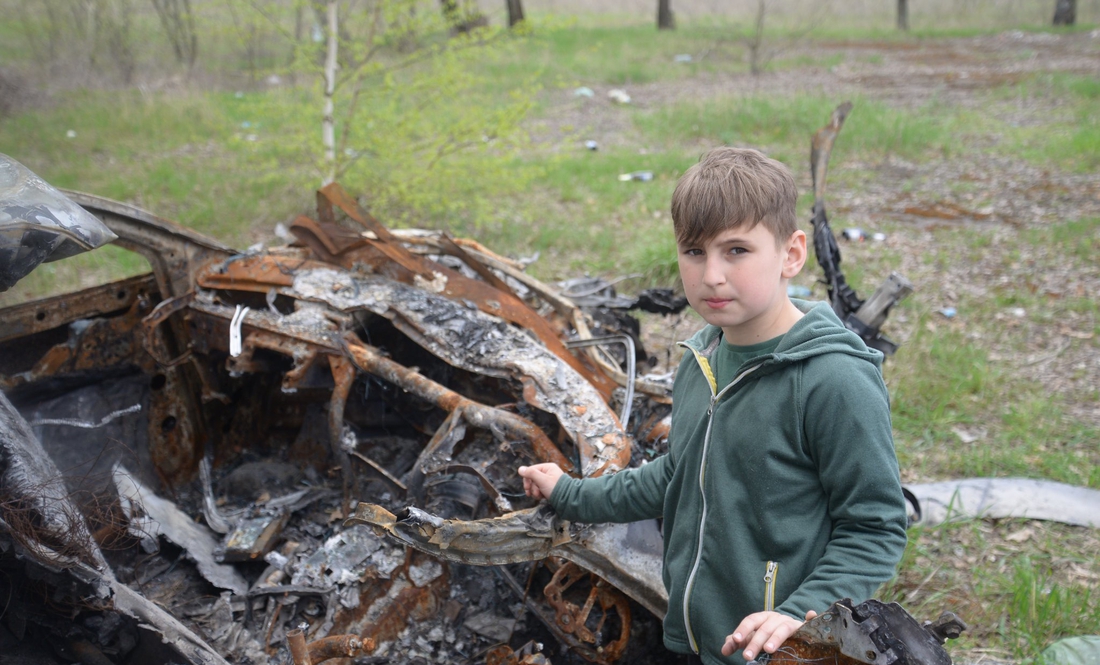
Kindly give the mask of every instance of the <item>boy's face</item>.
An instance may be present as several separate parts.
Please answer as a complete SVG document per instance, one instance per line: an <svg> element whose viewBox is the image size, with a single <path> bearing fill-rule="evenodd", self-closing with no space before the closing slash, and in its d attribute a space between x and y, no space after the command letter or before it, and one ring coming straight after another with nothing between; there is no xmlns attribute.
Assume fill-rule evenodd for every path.
<svg viewBox="0 0 1100 665"><path fill-rule="evenodd" d="M728 342L737 345L748 345L764 341L785 333L800 315L790 302L786 290L788 280L799 272L806 259L806 235L799 230L777 246L776 239L764 224L758 224L750 230L746 225L725 230L709 240L696 246L678 245L678 264L686 295L691 306L707 323L721 327Z"/></svg>

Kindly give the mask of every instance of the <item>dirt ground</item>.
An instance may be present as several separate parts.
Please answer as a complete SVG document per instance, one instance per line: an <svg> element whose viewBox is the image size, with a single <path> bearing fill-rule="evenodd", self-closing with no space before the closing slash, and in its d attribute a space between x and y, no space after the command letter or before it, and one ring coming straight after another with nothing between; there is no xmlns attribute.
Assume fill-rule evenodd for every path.
<svg viewBox="0 0 1100 665"><path fill-rule="evenodd" d="M967 148L951 156L912 163L892 157L878 164L830 164L831 172L852 168L868 174L856 191L830 180L827 205L834 225L889 230L887 248L902 255L899 271L913 281L918 298L930 309L956 305L960 299L983 298L1007 283L1020 283L1053 299L1100 294L1100 265L1073 266L1051 254L1051 248L1025 241L1031 231L1062 221L1100 218L1100 173L1070 173L1037 167L1016 159L990 155L986 150L1000 139L995 135L966 136ZM1100 32L1055 35L1008 31L993 36L898 43L835 42L818 44L813 52L789 48L780 55L786 60L809 54L827 62L832 54L844 55L837 66L788 69L755 77L745 74L691 78L627 87L635 106L652 109L679 100L736 96L804 93L842 101L850 97L869 99L912 111L932 101L981 112L987 105L987 91L1038 73L1063 73L1100 77ZM1069 416L1100 426L1100 357L1092 340L1096 314L1065 312L1055 325L1030 319L1011 321L992 334L984 323L967 334L980 336L993 361L1007 360L1011 369L1035 378L1049 391L1066 397ZM571 126L581 136L599 136L602 145L628 148L638 145L628 117L606 100L606 90L597 90L592 104L563 99L539 128L549 135ZM1014 126L1030 126L1070 112L1060 98L1033 96L994 106L996 119ZM932 233L945 227L976 228L991 238L981 252L930 264L925 251L937 242ZM654 320L648 326L652 348L661 352L689 333L697 323ZM841 248L850 264L868 258L868 248L844 243ZM908 336L904 320L888 321L889 333L903 343ZM811 188L808 170L792 164L804 192ZM953 195L953 184L965 181L973 186ZM857 109L845 132L858 132ZM809 264L804 272L816 276L819 267ZM816 287L814 297L824 297L823 288ZM679 354L660 353L662 360ZM708 57L723 57L717 49Z"/></svg>

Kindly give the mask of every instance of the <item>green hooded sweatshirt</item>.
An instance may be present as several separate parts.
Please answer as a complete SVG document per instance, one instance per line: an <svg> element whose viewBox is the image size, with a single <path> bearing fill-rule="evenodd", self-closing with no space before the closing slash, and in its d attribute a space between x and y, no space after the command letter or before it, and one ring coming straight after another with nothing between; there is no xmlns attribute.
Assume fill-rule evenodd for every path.
<svg viewBox="0 0 1100 665"><path fill-rule="evenodd" d="M888 397L881 375L881 353L868 349L857 335L845 329L828 304L792 301L806 314L785 334L773 352L746 361L728 386L716 387L708 360L722 340L721 329L709 325L684 344L687 350L674 384L669 453L641 467L590 480L561 477L549 501L563 518L581 522L623 522L663 517L664 583L669 594L669 608L664 620L664 644L675 653L698 652L705 663L743 662L738 654L723 658L720 647L746 615L771 609L802 620L809 609L821 612L840 598L861 602L892 576L906 544L906 513L892 437Z"/></svg>

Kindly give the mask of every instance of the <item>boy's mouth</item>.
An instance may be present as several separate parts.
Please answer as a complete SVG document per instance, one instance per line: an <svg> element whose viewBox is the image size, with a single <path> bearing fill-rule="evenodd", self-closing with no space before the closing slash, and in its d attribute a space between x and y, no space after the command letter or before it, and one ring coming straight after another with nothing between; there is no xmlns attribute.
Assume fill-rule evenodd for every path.
<svg viewBox="0 0 1100 665"><path fill-rule="evenodd" d="M709 298L711 299L705 299L704 301L710 308L715 309L719 309L723 307L731 301L730 299Z"/></svg>

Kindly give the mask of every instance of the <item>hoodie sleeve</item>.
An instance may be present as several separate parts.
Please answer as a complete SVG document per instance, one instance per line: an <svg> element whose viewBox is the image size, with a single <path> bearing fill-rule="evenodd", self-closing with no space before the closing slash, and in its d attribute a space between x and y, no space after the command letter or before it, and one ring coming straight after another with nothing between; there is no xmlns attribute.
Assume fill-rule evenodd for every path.
<svg viewBox="0 0 1100 665"><path fill-rule="evenodd" d="M823 555L802 583L776 610L802 619L808 610L822 611L838 599L849 598L858 603L870 597L881 583L892 577L906 547L906 513L891 428L889 398L877 365L842 354L830 354L815 359L803 376L805 448L817 467L832 527Z"/></svg>
<svg viewBox="0 0 1100 665"><path fill-rule="evenodd" d="M667 454L642 467L626 469L614 474L593 478L577 479L564 475L556 485L549 502L564 519L586 523L627 522L662 517L665 491L672 477L674 462Z"/></svg>

